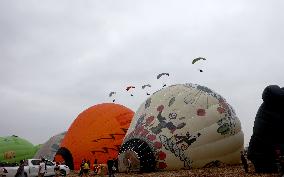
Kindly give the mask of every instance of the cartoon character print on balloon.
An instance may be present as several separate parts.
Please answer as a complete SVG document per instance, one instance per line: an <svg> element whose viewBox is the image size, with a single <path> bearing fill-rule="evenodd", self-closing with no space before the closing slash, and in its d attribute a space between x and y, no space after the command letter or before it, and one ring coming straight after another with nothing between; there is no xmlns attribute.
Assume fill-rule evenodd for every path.
<svg viewBox="0 0 284 177"><path fill-rule="evenodd" d="M12 159L16 157L16 155L15 151L7 151L6 153L5 151L3 155L5 160L8 159Z"/></svg>
<svg viewBox="0 0 284 177"><path fill-rule="evenodd" d="M162 116L162 113L164 109L164 106L162 105L160 105L157 109L158 112L157 119L159 122L157 126L150 128L150 129L153 133L157 135L158 134L162 132L162 129L166 128L170 130L173 134L176 129L180 129L183 128L186 124L183 122L177 125L174 125L174 123ZM169 119L175 119L177 117L176 113L170 113L169 115Z"/></svg>
<svg viewBox="0 0 284 177"><path fill-rule="evenodd" d="M164 135L160 135L159 138L166 150L168 150L171 152L182 161L183 161L185 169L186 168L190 168L192 162L189 158L189 157L185 155L184 151L188 149L191 144L194 143L201 134L199 133L195 134L197 135L192 136L188 131L185 136L183 135L177 135L177 134L169 138L168 138Z"/></svg>
<svg viewBox="0 0 284 177"><path fill-rule="evenodd" d="M165 163L166 153L161 150L161 149L164 144L165 149L170 151L183 162L185 167L189 167L191 162L184 154L183 151L187 149L196 139L196 137L192 138L188 132L186 135L178 134L174 134L177 129L182 129L186 125L185 121L175 125L172 120L178 117L177 113L173 112L169 113L168 118L162 116L163 111L164 109L164 105L159 105L156 110L158 114L155 119L158 120L158 124L155 126L153 126L155 117L154 116L150 116L146 118L146 114L142 114L138 119L134 130L128 135L126 139L128 139L139 136L140 139L142 139L152 146L152 150L155 152L156 156L157 164L157 168L162 169L166 168L167 164ZM158 136L162 131L163 129L167 129L174 135L170 139L163 135ZM145 102L145 110L149 107L151 103L151 97ZM174 102L175 98L174 97L170 99L168 106L170 107ZM184 117L181 117L180 120L184 119ZM201 135L199 134L197 137Z"/></svg>

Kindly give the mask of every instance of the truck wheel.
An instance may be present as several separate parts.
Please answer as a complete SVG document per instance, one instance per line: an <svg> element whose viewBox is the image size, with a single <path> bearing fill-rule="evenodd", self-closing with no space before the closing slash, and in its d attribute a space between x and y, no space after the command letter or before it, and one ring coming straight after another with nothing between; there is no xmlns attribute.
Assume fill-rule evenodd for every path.
<svg viewBox="0 0 284 177"><path fill-rule="evenodd" d="M64 170L60 170L60 175L62 176L66 176L66 171Z"/></svg>

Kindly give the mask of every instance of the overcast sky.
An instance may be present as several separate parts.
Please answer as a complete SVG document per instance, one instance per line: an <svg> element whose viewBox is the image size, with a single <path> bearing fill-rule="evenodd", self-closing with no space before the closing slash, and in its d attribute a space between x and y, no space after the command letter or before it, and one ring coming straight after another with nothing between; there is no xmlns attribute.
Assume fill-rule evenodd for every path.
<svg viewBox="0 0 284 177"><path fill-rule="evenodd" d="M164 81L169 84L184 83L195 83L209 87L223 96L234 108L241 122L245 137L245 145L249 142L257 109L262 102L261 95L263 90L267 85L274 84L284 86L283 70L284 62L284 10L284 1L269 0L244 0L232 1L228 0L160 1L108 0L98 1L92 0L76 1L68 0L52 1L24 0L0 0L0 136L17 135L26 139L35 144L44 143L52 136L67 130L79 113L91 106L101 103L113 101L108 97L109 91L116 91L116 103L124 105L135 111L146 98L145 90L137 89L132 97L124 90L126 86L131 85L140 86L148 83L153 85L151 92L161 88L162 81L156 79L156 75L161 72L170 72L170 78ZM200 56L208 59L195 65L190 64L193 59ZM197 69L203 69L203 74Z"/></svg>

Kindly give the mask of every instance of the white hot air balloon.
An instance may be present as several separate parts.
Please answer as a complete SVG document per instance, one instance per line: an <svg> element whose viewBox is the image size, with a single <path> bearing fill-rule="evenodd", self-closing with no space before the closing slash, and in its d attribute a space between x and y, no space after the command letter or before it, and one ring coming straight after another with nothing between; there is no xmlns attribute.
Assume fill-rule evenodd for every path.
<svg viewBox="0 0 284 177"><path fill-rule="evenodd" d="M66 133L67 132L63 132L61 133L56 135L52 137L46 142L44 143L34 156L35 159L39 159L43 157L46 159L53 161L56 154L56 153L60 147L60 144L64 137Z"/></svg>
<svg viewBox="0 0 284 177"><path fill-rule="evenodd" d="M121 147L118 160L120 171L125 171L128 165L126 160L130 159L132 166L141 171L150 171L162 169L169 170L196 168L207 166L213 163L218 162L229 164L236 164L240 162L240 152L243 148L243 133L241 129L241 124L234 110L226 101L223 97L206 87L194 84L179 84L164 88L156 92L142 104L135 114Z"/></svg>

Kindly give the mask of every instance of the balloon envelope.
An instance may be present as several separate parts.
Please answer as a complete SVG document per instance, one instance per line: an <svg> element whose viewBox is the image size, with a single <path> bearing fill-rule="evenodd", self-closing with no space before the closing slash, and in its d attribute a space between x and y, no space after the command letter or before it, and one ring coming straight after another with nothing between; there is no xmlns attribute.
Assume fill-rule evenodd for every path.
<svg viewBox="0 0 284 177"><path fill-rule="evenodd" d="M83 159L89 160L92 164L96 158L99 163L106 163L108 159L116 158L117 157L120 146L128 128L135 112L121 105L112 103L103 103L91 107L81 113L74 121L68 130L63 140L62 139L61 147L57 153L57 155L61 154L67 165L67 159L71 160L73 161L74 169L78 170ZM60 159L58 156L56 159Z"/></svg>
<svg viewBox="0 0 284 177"><path fill-rule="evenodd" d="M145 171L152 171L156 169L178 169L196 167L202 167L214 162L218 161L229 164L235 164L240 162L240 152L243 148L243 134L240 122L231 106L227 103L223 97L206 87L193 84L178 84L160 90L156 92L142 104L135 114L121 148L119 158L119 168L124 170L126 158L131 158L132 161L139 160L140 170ZM130 152L135 150L135 153ZM131 154L137 154L136 156Z"/></svg>
<svg viewBox="0 0 284 177"><path fill-rule="evenodd" d="M60 144L66 133L67 132L62 132L64 133L61 133L52 137L46 142L42 145L35 155L34 158L38 159L43 157L44 158L53 161L56 153L58 150L60 146Z"/></svg>
<svg viewBox="0 0 284 177"><path fill-rule="evenodd" d="M25 159L32 158L38 149L38 146L35 146L31 143L24 139L20 138L17 136L13 135L13 136L4 137L0 137L0 162L18 162L21 160Z"/></svg>

